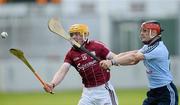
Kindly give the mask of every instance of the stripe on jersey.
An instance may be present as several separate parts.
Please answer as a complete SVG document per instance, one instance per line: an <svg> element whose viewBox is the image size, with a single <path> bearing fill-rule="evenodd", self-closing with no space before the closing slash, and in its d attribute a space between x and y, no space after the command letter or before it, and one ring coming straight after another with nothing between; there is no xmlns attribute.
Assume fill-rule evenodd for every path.
<svg viewBox="0 0 180 105"><path fill-rule="evenodd" d="M154 45L150 46L149 45L147 50L142 53L145 53L143 54L148 53L155 49L159 44L159 42L155 43Z"/></svg>

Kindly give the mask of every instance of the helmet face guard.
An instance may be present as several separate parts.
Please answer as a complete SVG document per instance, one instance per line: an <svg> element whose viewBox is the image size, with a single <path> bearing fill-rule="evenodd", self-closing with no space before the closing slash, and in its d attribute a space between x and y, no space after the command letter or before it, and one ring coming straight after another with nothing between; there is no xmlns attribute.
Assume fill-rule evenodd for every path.
<svg viewBox="0 0 180 105"><path fill-rule="evenodd" d="M141 29L144 29L149 30L149 38L151 39L147 40L146 38L146 41L141 41L145 44L151 44L156 41L159 40L161 40L161 35L160 35L162 31L163 31L165 30L161 29L160 23L156 21L145 21L147 22L143 22L141 25ZM158 33L156 35L152 35L152 30L154 30Z"/></svg>
<svg viewBox="0 0 180 105"><path fill-rule="evenodd" d="M163 31L165 30L161 29L160 23L156 21L147 21L143 23L142 22L141 28L143 28L152 30L156 30L158 35L160 35L162 31Z"/></svg>

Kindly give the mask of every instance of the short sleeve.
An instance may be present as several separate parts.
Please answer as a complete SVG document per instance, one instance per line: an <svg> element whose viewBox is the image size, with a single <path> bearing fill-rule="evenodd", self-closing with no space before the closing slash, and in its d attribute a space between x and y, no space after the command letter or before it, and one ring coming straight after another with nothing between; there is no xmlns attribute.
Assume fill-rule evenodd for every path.
<svg viewBox="0 0 180 105"><path fill-rule="evenodd" d="M104 43L97 41L94 42L98 45L97 46L96 45L97 49L100 49L99 52L98 52L100 57L106 59L106 57L109 53L110 51Z"/></svg>
<svg viewBox="0 0 180 105"><path fill-rule="evenodd" d="M70 50L66 55L64 61L65 62L67 62L72 65L73 63L71 57L71 55Z"/></svg>
<svg viewBox="0 0 180 105"><path fill-rule="evenodd" d="M150 47L148 47L148 48L144 53L145 60L146 59L154 59L159 58L157 59L162 59L167 58L165 57L169 54L167 54L167 50L162 46L161 46L158 44Z"/></svg>

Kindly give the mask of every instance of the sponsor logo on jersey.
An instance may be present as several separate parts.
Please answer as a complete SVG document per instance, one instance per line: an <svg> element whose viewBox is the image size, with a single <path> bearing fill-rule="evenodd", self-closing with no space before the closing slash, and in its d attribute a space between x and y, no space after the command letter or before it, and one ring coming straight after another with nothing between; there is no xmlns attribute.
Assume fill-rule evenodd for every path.
<svg viewBox="0 0 180 105"><path fill-rule="evenodd" d="M82 60L87 60L87 54L85 53L81 55Z"/></svg>
<svg viewBox="0 0 180 105"><path fill-rule="evenodd" d="M78 63L77 66L78 70L81 71L79 70L84 70L96 64L97 61L96 60L92 60L92 61L85 64ZM86 54L88 53L83 53L85 54L81 54L81 58L83 60L84 61L88 59L89 56L91 59L95 59L93 58L88 55ZM95 51L91 51L92 54L95 55L96 55ZM76 59L80 59L80 58L76 58Z"/></svg>
<svg viewBox="0 0 180 105"><path fill-rule="evenodd" d="M78 70L84 70L94 65L96 65L94 64L98 61L94 60L92 61L82 65L79 63L77 65Z"/></svg>
<svg viewBox="0 0 180 105"><path fill-rule="evenodd" d="M76 61L80 59L79 57L76 57L72 60L75 61Z"/></svg>

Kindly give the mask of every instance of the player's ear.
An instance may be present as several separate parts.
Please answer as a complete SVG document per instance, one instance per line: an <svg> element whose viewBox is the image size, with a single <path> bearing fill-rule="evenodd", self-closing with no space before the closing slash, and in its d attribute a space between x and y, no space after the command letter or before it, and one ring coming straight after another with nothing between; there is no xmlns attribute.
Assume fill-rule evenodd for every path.
<svg viewBox="0 0 180 105"><path fill-rule="evenodd" d="M153 36L157 36L158 34L157 30L152 30L152 34Z"/></svg>

